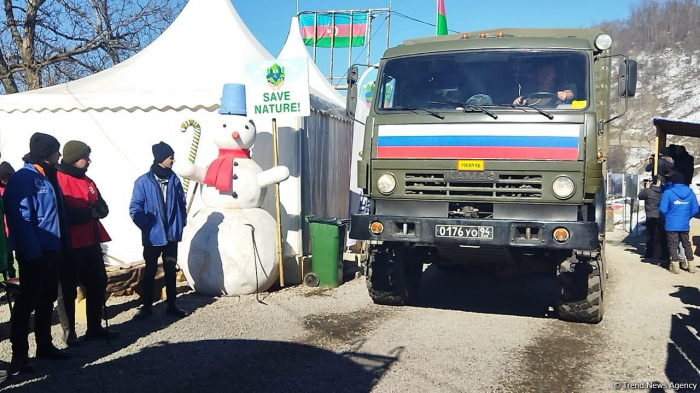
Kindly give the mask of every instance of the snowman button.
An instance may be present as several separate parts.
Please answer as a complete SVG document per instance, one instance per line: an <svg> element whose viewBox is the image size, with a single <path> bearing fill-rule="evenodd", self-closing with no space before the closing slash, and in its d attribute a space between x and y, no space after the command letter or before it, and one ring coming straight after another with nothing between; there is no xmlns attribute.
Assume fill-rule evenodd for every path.
<svg viewBox="0 0 700 393"><path fill-rule="evenodd" d="M236 192L232 192L234 193L232 195L235 200L238 196Z"/></svg>
<svg viewBox="0 0 700 393"><path fill-rule="evenodd" d="M238 177L235 173L233 176L233 180L237 180L238 178Z"/></svg>
<svg viewBox="0 0 700 393"><path fill-rule="evenodd" d="M238 166L239 165L238 162L234 161L233 164L233 166Z"/></svg>

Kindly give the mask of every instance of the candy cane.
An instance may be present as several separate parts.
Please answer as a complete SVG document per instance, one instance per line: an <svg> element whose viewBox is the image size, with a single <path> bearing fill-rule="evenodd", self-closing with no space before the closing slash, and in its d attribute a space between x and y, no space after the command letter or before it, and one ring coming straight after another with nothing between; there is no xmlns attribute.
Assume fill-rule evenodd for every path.
<svg viewBox="0 0 700 393"><path fill-rule="evenodd" d="M201 134L201 127L197 121L193 120L189 120L182 123L180 128L181 132L186 132L189 127L193 127L194 131L193 139L190 150L188 159L191 164L194 164L196 157ZM183 186L183 190L186 195L188 191L189 179L184 179Z"/></svg>

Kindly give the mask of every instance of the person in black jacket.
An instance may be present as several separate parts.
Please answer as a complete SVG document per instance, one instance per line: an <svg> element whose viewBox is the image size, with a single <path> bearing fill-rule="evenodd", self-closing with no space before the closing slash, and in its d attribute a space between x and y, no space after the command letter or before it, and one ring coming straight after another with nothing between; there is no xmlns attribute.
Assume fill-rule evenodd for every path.
<svg viewBox="0 0 700 393"><path fill-rule="evenodd" d="M650 172L654 175L658 174L663 175L665 180L676 170L670 149L667 147L659 149L659 160L658 164L657 173L653 173L654 171L654 155L649 158L650 163L645 166L645 171Z"/></svg>
<svg viewBox="0 0 700 393"><path fill-rule="evenodd" d="M691 184L694 173L694 157L688 154L685 146L679 145L676 150L676 154L675 165L676 170L684 175L685 181L685 185L688 186Z"/></svg>
<svg viewBox="0 0 700 393"><path fill-rule="evenodd" d="M655 233L659 233L659 241L662 251L661 259L667 259L669 254L665 231L664 227L664 223L660 215L659 206L663 193L660 187L664 179L661 175L656 175L652 182L645 182L645 188L638 194L638 200L645 200L646 226L649 238L646 244L645 258L654 258L654 237Z"/></svg>

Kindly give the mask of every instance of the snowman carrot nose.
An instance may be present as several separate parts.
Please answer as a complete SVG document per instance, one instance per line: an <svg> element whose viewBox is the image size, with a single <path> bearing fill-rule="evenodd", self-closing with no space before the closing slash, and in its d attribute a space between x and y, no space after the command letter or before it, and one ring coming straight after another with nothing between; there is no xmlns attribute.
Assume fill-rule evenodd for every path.
<svg viewBox="0 0 700 393"><path fill-rule="evenodd" d="M232 134L232 138L234 139L238 139L240 135L239 134L238 132L234 131Z"/></svg>

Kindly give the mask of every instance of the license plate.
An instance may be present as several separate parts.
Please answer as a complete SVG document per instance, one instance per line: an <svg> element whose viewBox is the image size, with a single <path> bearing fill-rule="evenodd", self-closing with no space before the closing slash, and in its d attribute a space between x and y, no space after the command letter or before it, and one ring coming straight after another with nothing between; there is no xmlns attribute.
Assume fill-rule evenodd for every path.
<svg viewBox="0 0 700 393"><path fill-rule="evenodd" d="M484 160L458 160L457 170L462 171L484 171Z"/></svg>
<svg viewBox="0 0 700 393"><path fill-rule="evenodd" d="M435 230L435 237L455 238L478 239L484 239L493 240L493 227L483 226L469 226L447 225L436 225Z"/></svg>

